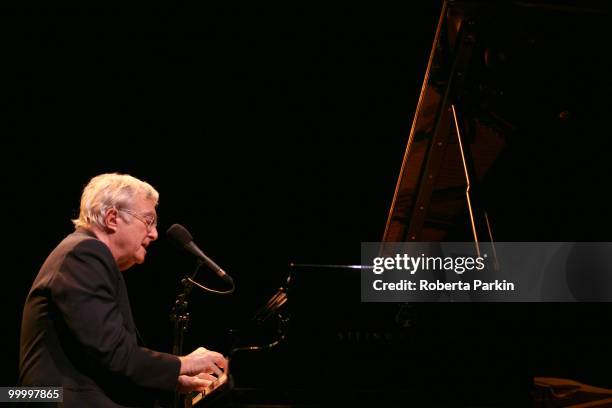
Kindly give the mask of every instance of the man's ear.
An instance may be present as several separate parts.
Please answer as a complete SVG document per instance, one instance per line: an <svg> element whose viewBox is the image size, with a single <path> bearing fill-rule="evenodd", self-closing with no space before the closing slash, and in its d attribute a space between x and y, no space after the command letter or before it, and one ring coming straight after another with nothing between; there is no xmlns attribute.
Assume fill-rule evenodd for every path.
<svg viewBox="0 0 612 408"><path fill-rule="evenodd" d="M104 215L105 226L108 232L116 232L117 230L117 218L119 217L117 209L113 207L106 210L105 217Z"/></svg>

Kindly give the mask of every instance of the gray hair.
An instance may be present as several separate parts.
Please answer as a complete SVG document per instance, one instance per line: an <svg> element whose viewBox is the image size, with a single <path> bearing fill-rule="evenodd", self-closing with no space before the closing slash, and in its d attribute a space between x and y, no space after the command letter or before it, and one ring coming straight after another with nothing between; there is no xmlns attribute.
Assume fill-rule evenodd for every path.
<svg viewBox="0 0 612 408"><path fill-rule="evenodd" d="M82 227L86 228L96 226L103 229L106 227L104 219L107 210L114 207L119 208L130 208L135 197L140 196L152 201L157 205L159 194L151 185L132 176L124 174L114 173L109 173L96 176L91 179L84 189L81 198L79 218L72 220L76 228Z"/></svg>

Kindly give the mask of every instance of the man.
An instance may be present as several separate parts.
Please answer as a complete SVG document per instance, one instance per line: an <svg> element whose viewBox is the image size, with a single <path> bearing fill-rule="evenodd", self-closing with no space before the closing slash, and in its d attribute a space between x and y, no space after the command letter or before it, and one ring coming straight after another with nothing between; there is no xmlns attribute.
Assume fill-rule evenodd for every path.
<svg viewBox="0 0 612 408"><path fill-rule="evenodd" d="M226 368L226 361L221 354L201 348L186 356L179 356L153 351L138 345L136 331L129 304L126 286L121 272L144 261L149 244L158 238L156 210L159 194L151 185L128 175L114 174L102 174L92 179L82 193L79 219L73 220L76 230L65 238L51 253L42 266L27 297L23 313L20 350L20 384L24 386L63 386L64 394L63 399L65 407L113 407L150 405L150 399L156 390L178 390L182 392L202 390Z"/></svg>

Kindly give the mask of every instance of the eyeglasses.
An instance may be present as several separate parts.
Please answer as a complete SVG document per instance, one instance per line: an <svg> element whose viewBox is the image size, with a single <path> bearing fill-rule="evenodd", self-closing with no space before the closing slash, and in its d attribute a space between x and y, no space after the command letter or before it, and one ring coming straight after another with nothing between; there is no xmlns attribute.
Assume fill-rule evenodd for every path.
<svg viewBox="0 0 612 408"><path fill-rule="evenodd" d="M154 228L157 227L157 218L156 216L148 215L144 216L137 213L131 210L127 209L118 209L116 210L121 211L127 213L131 215L135 218L139 220L144 223L148 231L150 231Z"/></svg>

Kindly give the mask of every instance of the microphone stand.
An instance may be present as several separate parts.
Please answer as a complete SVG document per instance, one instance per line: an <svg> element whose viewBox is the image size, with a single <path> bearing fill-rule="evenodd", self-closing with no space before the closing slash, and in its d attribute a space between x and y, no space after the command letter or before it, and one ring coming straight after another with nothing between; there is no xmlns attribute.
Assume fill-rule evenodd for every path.
<svg viewBox="0 0 612 408"><path fill-rule="evenodd" d="M183 355L183 349L185 334L187 332L190 318L190 315L188 311L188 299L193 287L192 281L202 264L202 260L198 260L195 270L191 277L185 277L181 279L182 291L178 294L170 316L172 321L174 322L174 329L173 354L179 356ZM178 408L182 398L177 390L174 394L173 408Z"/></svg>
<svg viewBox="0 0 612 408"><path fill-rule="evenodd" d="M173 354L179 356L183 355L183 349L185 334L187 332L190 319L190 315L188 311L188 299L194 286L196 286L208 292L225 295L233 293L235 288L233 280L228 276L231 289L223 291L211 289L204 286L194 280L200 268L205 262L198 258L194 272L190 275L181 279L182 291L178 294L170 316L174 324L174 331ZM178 408L184 405L184 400L177 390L174 394L173 407Z"/></svg>

